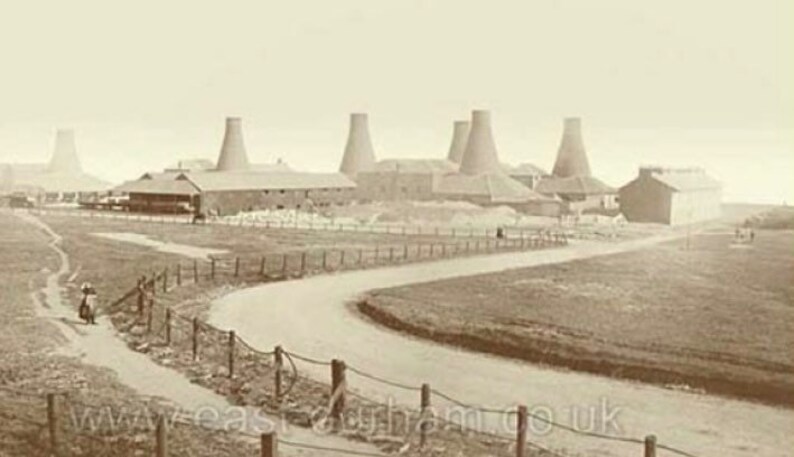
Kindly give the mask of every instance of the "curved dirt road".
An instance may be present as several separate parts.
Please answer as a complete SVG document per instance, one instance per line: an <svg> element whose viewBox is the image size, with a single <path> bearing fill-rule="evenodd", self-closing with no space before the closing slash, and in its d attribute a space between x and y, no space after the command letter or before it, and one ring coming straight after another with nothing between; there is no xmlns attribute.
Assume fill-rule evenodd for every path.
<svg viewBox="0 0 794 457"><path fill-rule="evenodd" d="M428 381L434 388L470 404L508 408L522 402L542 414L552 414L555 420L570 425L577 416L581 428L589 429L592 417L614 414L616 418L592 429L615 435L638 437L653 433L665 444L683 449L696 456L790 456L794 440L789 432L794 428L794 412L758 404L669 390L642 384L535 366L525 363L457 349L402 335L367 322L351 309L348 302L367 290L514 268L562 262L575 259L639 249L664 240L670 236L611 244L579 243L563 249L445 260L437 262L342 273L268 284L233 293L213 303L210 319L214 325L235 330L247 341L266 351L280 343L288 350L323 360L340 357L350 366L395 381L415 386ZM619 443L585 437L559 430L548 433L542 423L533 423L536 434L529 439L548 447L591 455L642 455L642 445ZM387 396L414 406L418 403L418 393L380 384L357 375L348 370L348 385L364 394L382 399ZM513 418L504 419L504 415L484 415L482 419L488 428L507 431L502 423L512 424ZM329 380L328 367L299 364L301 370L321 380ZM434 395L433 404L443 408L443 400ZM660 456L675 454L660 450Z"/></svg>

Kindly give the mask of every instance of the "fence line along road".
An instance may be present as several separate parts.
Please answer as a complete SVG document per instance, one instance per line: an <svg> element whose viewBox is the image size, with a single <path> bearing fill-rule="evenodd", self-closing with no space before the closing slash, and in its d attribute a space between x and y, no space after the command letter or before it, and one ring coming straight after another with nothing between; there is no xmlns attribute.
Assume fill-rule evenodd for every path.
<svg viewBox="0 0 794 457"><path fill-rule="evenodd" d="M492 228L464 226L453 227L442 225L432 225L422 224L408 225L377 223L362 223L358 224L316 221L286 221L282 219L270 219L258 217L237 216L237 218L231 217L211 218L198 222L197 225L221 226L232 226L263 229L281 229L378 234L405 236L429 236L463 238L497 238L497 223ZM85 209L55 208L43 208L15 209L41 215L50 214L86 218L98 218L167 224L192 224L194 218L190 215L148 214L117 211L102 211ZM503 238L516 239L535 236L546 236L556 232L552 228L504 226L502 234Z"/></svg>
<svg viewBox="0 0 794 457"><path fill-rule="evenodd" d="M644 438L625 437L589 432L530 413L524 404L513 408L478 406L459 400L424 383L415 386L370 373L360 368L348 366L343 360L326 361L302 354L298 354L278 346L272 351L259 351L233 331L220 329L195 317L182 316L172 308L161 306L164 318L165 335L171 335L171 326L175 321L189 322L190 344L194 362L225 366L227 377L246 377L245 368L251 368L250 362L237 367L237 361L241 356L238 347L249 348L276 370L273 389L279 403L290 393L300 373L292 360L330 368L330 384L327 397L320 399L330 413L329 420L343 421L348 400L359 396L349 391L348 372L385 385L419 393L419 410L420 415L419 442L423 447L429 439L430 429L423 426L434 396L448 401L456 405L487 413L506 415L515 421L517 432L514 438L468 427L464 424L453 423L463 431L468 431L473 437L482 436L509 442L517 457L526 457L528 449L558 456L563 455L540 444L529 441L527 435L529 419L539 420L555 428L587 438L637 445L639 455L641 449L644 457L656 457L659 450L685 457L698 457L693 454L669 445L658 443L654 435L649 435ZM156 290L173 291L179 286L169 287L168 279L174 277L162 272L149 279L142 287L138 287L138 303L151 299L146 290ZM152 315L157 311L156 302L152 300L141 315L141 306L130 307L118 306L113 311L133 313L139 324L151 328ZM274 434L264 434L262 438L262 455L278 456L278 443L288 446L295 444L280 439ZM284 362L282 357L287 357L292 369L292 383L285 387L283 376ZM340 449L329 451L352 455L378 455ZM177 351L186 347L167 338L165 344ZM142 335L158 340L163 340L163 333L156 334L150 330ZM201 339L201 334L214 334L215 339ZM128 301L134 296L128 293L123 301ZM206 347L206 341L217 346L213 348ZM369 400L374 404L386 407L386 405ZM204 353L215 355L205 357Z"/></svg>

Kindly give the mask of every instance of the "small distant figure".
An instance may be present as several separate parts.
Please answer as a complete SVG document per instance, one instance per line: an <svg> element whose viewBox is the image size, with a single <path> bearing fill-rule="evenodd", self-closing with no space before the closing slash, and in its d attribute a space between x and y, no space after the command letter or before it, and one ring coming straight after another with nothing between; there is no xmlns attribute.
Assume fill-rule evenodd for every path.
<svg viewBox="0 0 794 457"><path fill-rule="evenodd" d="M87 324L96 325L95 317L97 306L97 296L96 291L90 283L86 282L81 285L81 291L83 295L81 301L78 312L80 318Z"/></svg>
<svg viewBox="0 0 794 457"><path fill-rule="evenodd" d="M203 213L198 212L193 215L192 222L194 225L200 222L203 223L206 221L206 215Z"/></svg>
<svg viewBox="0 0 794 457"><path fill-rule="evenodd" d="M750 243L753 243L755 238L755 234L754 229L751 229L750 232Z"/></svg>
<svg viewBox="0 0 794 457"><path fill-rule="evenodd" d="M504 228L502 227L497 227L496 231L496 235L497 239L504 239L505 237Z"/></svg>

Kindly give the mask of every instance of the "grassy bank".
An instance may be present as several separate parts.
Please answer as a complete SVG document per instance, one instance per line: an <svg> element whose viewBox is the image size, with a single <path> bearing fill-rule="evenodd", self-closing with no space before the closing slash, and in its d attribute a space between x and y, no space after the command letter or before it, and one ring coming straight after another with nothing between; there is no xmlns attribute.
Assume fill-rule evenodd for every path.
<svg viewBox="0 0 794 457"><path fill-rule="evenodd" d="M154 430L144 421L111 429L109 422L96 422L94 429L83 428L73 417L92 417L97 421L101 419L93 414L112 414L116 417L133 412L140 414L159 412L168 413L172 408L160 400L140 396L119 382L113 372L81 363L78 355L65 351L67 341L53 323L37 315L33 293L41 287L48 272L58 268L58 258L48 246L49 238L31 225L8 213L0 212L0 275L5 283L0 305L0 394L0 455L49 456L45 397L47 393L65 393L58 396L58 418L60 425L62 451L71 456L118 456L151 455L154 447ZM173 451L182 455L209 456L224 456L239 455L240 450L255 452L255 446L231 436L188 426L176 426L169 432Z"/></svg>
<svg viewBox="0 0 794 457"><path fill-rule="evenodd" d="M640 251L566 263L376 291L359 303L359 310L384 325L434 340L477 350L570 369L664 385L674 388L702 391L794 407L794 346L792 297L794 293L794 235L790 232L760 232L753 245L732 245L732 233L709 233L692 237L689 241L683 240Z"/></svg>

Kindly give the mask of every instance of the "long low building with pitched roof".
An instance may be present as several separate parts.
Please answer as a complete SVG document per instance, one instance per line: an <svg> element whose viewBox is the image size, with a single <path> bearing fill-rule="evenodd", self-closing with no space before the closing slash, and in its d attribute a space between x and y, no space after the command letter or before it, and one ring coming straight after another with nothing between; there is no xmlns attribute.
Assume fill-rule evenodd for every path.
<svg viewBox="0 0 794 457"><path fill-rule="evenodd" d="M243 211L251 211L267 209L309 209L347 203L354 199L356 184L342 173L312 173L292 171L283 163L256 165L249 163L243 140L241 120L237 118L227 118L223 143L217 164L213 169L184 170L172 169L156 173L147 173L136 180L126 182L114 189L114 193L129 196L128 206L131 211L168 213L175 212L189 212L197 214L230 215Z"/></svg>

